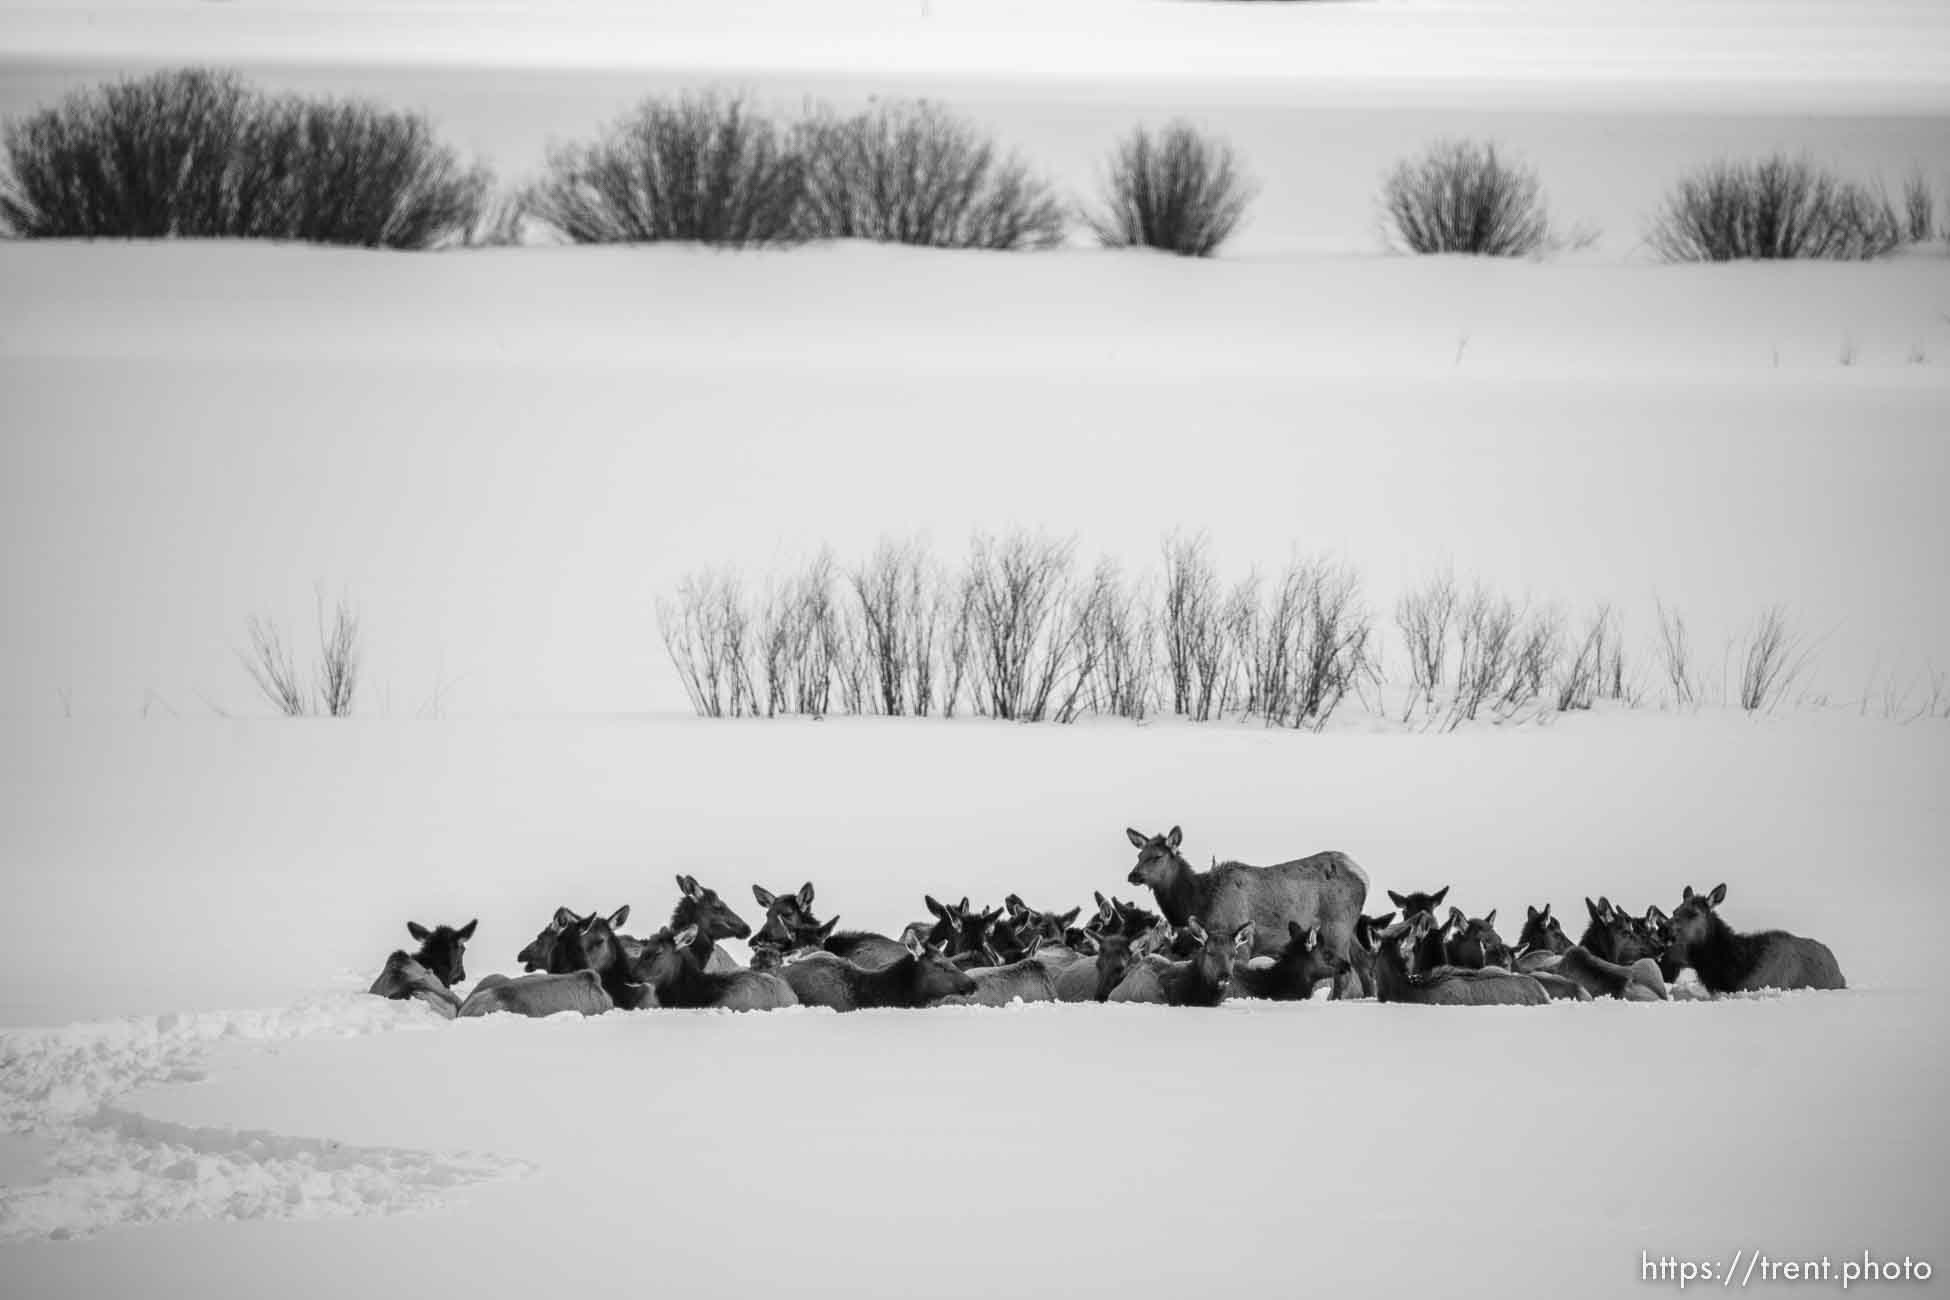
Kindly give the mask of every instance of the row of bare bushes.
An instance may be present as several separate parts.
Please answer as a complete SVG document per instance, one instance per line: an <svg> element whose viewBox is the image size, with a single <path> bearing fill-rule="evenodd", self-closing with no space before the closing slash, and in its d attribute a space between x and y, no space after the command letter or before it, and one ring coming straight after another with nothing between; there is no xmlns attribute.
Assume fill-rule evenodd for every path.
<svg viewBox="0 0 1950 1300"><path fill-rule="evenodd" d="M591 140L551 145L539 180L497 201L485 169L464 164L423 117L357 101L266 95L229 72L188 69L107 84L7 125L0 181L0 229L18 237L257 238L398 248L520 242L533 231L573 243L697 242L736 248L855 238L939 248L1007 250L1059 247L1079 221L1106 247L1152 247L1187 256L1212 256L1238 229L1260 187L1232 145L1182 120L1132 131L1106 156L1095 200L1078 206L977 125L929 101L884 101L851 115L817 104L793 120L776 119L747 95L709 90L646 99ZM1799 258L1866 259L1936 236L1936 197L1922 172L1908 177L1898 202L1801 159L1780 155L1754 162L1714 164L1680 180L1646 231L1646 247L1668 261ZM1448 139L1397 165L1385 178L1380 202L1391 243L1408 252L1529 257L1596 238L1555 226L1537 172L1490 143Z"/></svg>
<svg viewBox="0 0 1950 1300"><path fill-rule="evenodd" d="M1351 567L1326 557L1296 553L1277 569L1223 576L1203 535L1167 537L1155 567L1136 573L1108 558L1087 563L1072 540L1020 532L975 538L958 564L945 562L916 540L888 540L851 567L826 550L797 570L754 585L729 569L694 573L657 605L662 642L697 714L714 717L802 715L975 716L1068 723L1087 716L1257 719L1265 725L1320 730L1347 705L1435 729L1648 702L1688 707L1707 702L1706 679L1683 617L1660 607L1658 641L1648 654L1631 650L1615 611L1602 605L1580 620L1444 574L1404 593L1384 624ZM1770 712L1791 699L1814 651L1778 607L1765 611L1738 647L1728 645L1720 698L1750 712ZM1389 622L1397 642L1383 653Z"/></svg>

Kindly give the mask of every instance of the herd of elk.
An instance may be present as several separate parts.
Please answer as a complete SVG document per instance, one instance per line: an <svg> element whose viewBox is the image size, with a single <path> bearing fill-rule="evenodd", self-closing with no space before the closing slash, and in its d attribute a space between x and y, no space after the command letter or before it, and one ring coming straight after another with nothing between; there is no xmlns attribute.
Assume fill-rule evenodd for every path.
<svg viewBox="0 0 1950 1300"><path fill-rule="evenodd" d="M1365 916L1368 877L1347 855L1331 851L1263 868L1229 861L1198 872L1181 856L1182 830L1159 835L1125 832L1139 856L1127 879L1150 889L1159 911L1097 893L1094 910L1040 911L1012 893L998 909L924 899L930 918L909 924L899 936L836 928L838 917L817 918L811 881L786 894L751 886L765 917L756 930L695 876L677 875L679 896L666 926L644 939L623 933L631 908L583 914L561 907L516 958L525 974L485 976L463 999L464 952L477 927L407 926L419 949L391 953L370 993L422 1002L449 1019L505 1012L531 1016L658 1008L764 1010L802 1005L844 1011L953 1005L1005 1006L1018 1002L1133 1002L1208 1007L1239 997L1300 1002L1326 986L1329 997L1442 1005L1539 1005L1552 1000L1664 1000L1687 969L1709 995L1758 989L1845 988L1835 956L1824 944L1780 931L1737 933L1718 914L1727 886L1700 895L1688 886L1671 915L1654 906L1638 917L1604 897L1586 900L1589 923L1574 944L1547 905L1529 908L1514 949L1497 933L1495 908L1476 918L1453 906L1437 916L1450 891L1387 893L1396 910ZM753 963L742 968L720 944L748 940Z"/></svg>

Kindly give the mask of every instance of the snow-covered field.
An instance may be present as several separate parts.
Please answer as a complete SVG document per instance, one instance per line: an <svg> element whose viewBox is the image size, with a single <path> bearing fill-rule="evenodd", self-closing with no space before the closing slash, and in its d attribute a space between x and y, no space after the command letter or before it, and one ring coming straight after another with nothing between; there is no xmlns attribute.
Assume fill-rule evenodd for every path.
<svg viewBox="0 0 1950 1300"><path fill-rule="evenodd" d="M422 256L237 246L0 245L0 1296L535 1295L563 1290L862 1295L1644 1295L1643 1254L1725 1263L1735 1255L1946 1260L1950 1019L1937 986L1950 826L1950 723L1882 721L1881 687L1949 664L1950 264L1941 244L1871 266L1657 267L1636 244L1669 180L1696 163L1784 147L1896 185L1916 165L1950 189L1950 10L1932 0L1434 0L1232 5L1094 0L679 0L637 5L116 0L84 7L0 2L0 117L116 71L190 59L238 63L266 82L419 106L511 180L648 90L730 81L778 103L927 92L976 116L1078 193L1117 131L1183 111L1233 138L1266 185L1241 241L1212 264L1083 249L1009 258L842 246L760 254L527 248ZM1415 736L1350 717L1324 737L1229 723L1018 727L965 719L708 723L687 718L655 637L653 597L705 564L766 570L916 532L953 553L974 529L1041 528L1139 565L1169 529L1206 528L1229 575L1321 550L1359 566L1375 607L1443 565L1571 611L1612 600L1643 663L1655 598L1688 613L1708 673L1759 607L1784 601L1819 651L1804 688L1838 706L1763 717L1650 709ZM446 1021L359 993L412 921L480 924L468 975L504 970L554 907L632 907L647 932L693 873L755 920L748 887L817 884L819 915L895 931L931 893L1068 906L1128 885L1125 828L1180 825L1193 861L1347 850L1382 889L1437 888L1506 924L1547 900L1576 932L1589 894L1643 908L1725 880L1734 924L1814 934L1837 953L1850 990L1693 1003L1450 1010L1355 1004L614 1015L590 1022ZM1539 164L1559 218L1602 230L1594 250L1509 266L1381 254L1372 192L1394 158L1451 132L1495 136ZM362 719L294 724L261 718L233 653L253 612L307 627L317 582L358 600L370 644Z"/></svg>

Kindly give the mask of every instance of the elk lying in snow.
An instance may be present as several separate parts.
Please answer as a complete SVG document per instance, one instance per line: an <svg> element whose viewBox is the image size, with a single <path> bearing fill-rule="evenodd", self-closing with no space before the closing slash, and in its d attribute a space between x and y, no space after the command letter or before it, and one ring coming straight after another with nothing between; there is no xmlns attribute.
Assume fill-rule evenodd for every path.
<svg viewBox="0 0 1950 1300"><path fill-rule="evenodd" d="M1550 903L1543 908L1527 907L1527 917L1519 936L1516 953L1520 968L1537 954L1550 955L1561 954L1574 946L1564 932L1560 922L1551 915Z"/></svg>
<svg viewBox="0 0 1950 1300"><path fill-rule="evenodd" d="M946 958L939 948L930 947L910 934L901 960L872 971L823 952L786 963L779 972L803 1005L826 1007L839 1011L893 1007L921 1007L945 997L976 992L976 982Z"/></svg>
<svg viewBox="0 0 1950 1300"><path fill-rule="evenodd" d="M595 971L586 969L569 973L529 974L513 978L497 974L484 977L461 1005L458 1014L466 1018L508 1013L537 1018L568 1012L589 1016L602 1014L614 1008L615 1004Z"/></svg>
<svg viewBox="0 0 1950 1300"><path fill-rule="evenodd" d="M1432 916L1436 914L1451 887L1446 885L1434 893L1414 892L1405 895L1392 890L1387 891L1388 897L1405 920L1419 913L1426 912Z"/></svg>
<svg viewBox="0 0 1950 1300"><path fill-rule="evenodd" d="M861 966L877 969L900 959L906 952L899 942L884 935L865 931L835 931L836 917L822 924L811 913L815 887L808 881L797 892L776 895L755 884L751 887L755 898L766 911L766 918L751 942L755 952L766 947L783 955L810 945Z"/></svg>
<svg viewBox="0 0 1950 1300"><path fill-rule="evenodd" d="M425 1003L445 1018L453 1018L461 1005L460 1000L448 987L414 957L403 950L395 950L388 958L375 982L368 990L370 994L393 1000L415 1000Z"/></svg>
<svg viewBox="0 0 1950 1300"><path fill-rule="evenodd" d="M1122 933L1086 934L1080 941L1089 953L1080 960L1063 967L1055 976L1056 999L1065 1002L1106 1001L1126 976L1134 962L1140 962L1147 955L1154 940L1152 932L1148 931L1135 937Z"/></svg>
<svg viewBox="0 0 1950 1300"><path fill-rule="evenodd" d="M1007 964L1000 954L990 947L987 952L989 964L983 967L969 967L966 972L976 985L972 992L940 998L939 1005L956 1005L1007 1006L1014 1002L1046 1002L1056 1000L1055 985L1049 969L1031 955Z"/></svg>
<svg viewBox="0 0 1950 1300"><path fill-rule="evenodd" d="M1483 918L1470 919L1457 908L1451 908L1444 946L1446 964L1465 969L1483 969L1487 967L1511 968L1512 962L1509 950L1494 927L1496 912L1494 908Z"/></svg>
<svg viewBox="0 0 1950 1300"><path fill-rule="evenodd" d="M673 1008L714 1008L741 1011L769 1010L797 1005L800 999L782 973L742 969L728 972L707 970L697 955L701 934L695 925L674 931L666 929L646 940L634 969L635 977L654 991L658 1006Z"/></svg>
<svg viewBox="0 0 1950 1300"><path fill-rule="evenodd" d="M1367 894L1368 881L1364 872L1346 855L1333 850L1263 868L1232 861L1215 864L1208 872L1195 871L1179 852L1183 830L1174 826L1167 834L1149 837L1127 827L1127 838L1140 854L1127 880L1132 884L1150 887L1167 922L1184 928L1195 916L1206 929L1230 934L1251 922L1261 951L1270 955L1285 944L1289 921L1320 929L1334 951L1346 952Z"/></svg>
<svg viewBox="0 0 1950 1300"><path fill-rule="evenodd" d="M699 962L706 971L727 972L741 969L730 955L717 946L719 941L748 939L752 929L715 892L703 886L692 875L676 875L680 897L670 916L669 928L674 931L695 927Z"/></svg>
<svg viewBox="0 0 1950 1300"><path fill-rule="evenodd" d="M1184 927L1198 946L1192 958L1173 962L1151 956L1133 966L1107 1000L1114 1002L1140 1002L1179 1006L1214 1007L1224 1000L1232 985L1235 961L1249 957L1253 940L1253 922L1247 921L1229 931L1207 930L1196 917L1188 919Z"/></svg>
<svg viewBox="0 0 1950 1300"><path fill-rule="evenodd" d="M1232 973L1232 991L1235 995L1273 1000L1310 1000L1319 982L1327 979L1335 982L1334 997L1340 997L1342 979L1352 968L1351 959L1331 953L1323 942L1320 927L1304 929L1297 923L1289 923L1289 944L1270 965L1256 966L1248 962L1235 960Z"/></svg>
<svg viewBox="0 0 1950 1300"><path fill-rule="evenodd" d="M1732 930L1716 911L1728 891L1723 882L1708 894L1697 894L1688 885L1681 904L1671 916L1671 941L1660 963L1667 978L1676 978L1681 970L1690 966L1708 991L1718 993L1767 989L1841 989L1847 987L1833 952L1821 942L1779 930L1745 934Z"/></svg>
<svg viewBox="0 0 1950 1300"><path fill-rule="evenodd" d="M1386 929L1396 915L1391 911L1376 917L1363 915L1357 919L1354 940L1347 951L1351 966L1351 973L1342 983L1341 996L1345 998L1374 997L1375 991L1374 956L1379 934Z"/></svg>
<svg viewBox="0 0 1950 1300"><path fill-rule="evenodd" d="M442 925L429 929L415 922L407 922L408 933L421 944L413 959L446 987L465 982L464 955L466 944L474 935L478 922L471 919L465 926L454 928Z"/></svg>
<svg viewBox="0 0 1950 1300"><path fill-rule="evenodd" d="M1590 921L1578 945L1600 959L1628 967L1642 958L1658 959L1660 954L1646 928L1624 909L1613 905L1608 898L1602 897L1595 902L1585 898Z"/></svg>
<svg viewBox="0 0 1950 1300"><path fill-rule="evenodd" d="M1378 1001L1440 1005L1542 1005L1550 999L1546 991L1533 977L1496 968L1473 971L1440 965L1430 970L1421 966L1427 938L1438 929L1434 918L1425 911L1397 922L1381 935L1375 963Z"/></svg>

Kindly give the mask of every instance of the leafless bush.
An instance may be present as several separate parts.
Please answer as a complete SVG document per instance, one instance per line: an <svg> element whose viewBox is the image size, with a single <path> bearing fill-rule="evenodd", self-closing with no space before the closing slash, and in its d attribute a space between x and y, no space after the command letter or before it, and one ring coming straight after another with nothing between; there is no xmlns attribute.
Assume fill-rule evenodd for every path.
<svg viewBox="0 0 1950 1300"><path fill-rule="evenodd" d="M340 598L328 619L322 593L318 597L318 656L309 689L299 669L294 651L276 620L253 614L247 624L248 647L237 655L256 689L282 716L301 717L316 713L331 717L347 717L353 713L363 661L360 618L347 599Z"/></svg>
<svg viewBox="0 0 1950 1300"><path fill-rule="evenodd" d="M343 598L338 602L328 624L325 616L321 596L319 616L320 630L320 655L316 673L316 689L321 713L331 717L351 716L357 690L362 660L358 615Z"/></svg>
<svg viewBox="0 0 1950 1300"><path fill-rule="evenodd" d="M750 661L751 619L740 580L731 573L704 572L688 576L680 584L674 599L658 601L657 619L662 640L697 714L709 717L740 716L761 711L753 685Z"/></svg>
<svg viewBox="0 0 1950 1300"><path fill-rule="evenodd" d="M1657 255L1670 262L1782 259L1868 260L1891 252L1901 241L1901 227L1895 211L1883 196L1817 168L1811 161L1778 155L1749 164L1718 163L1682 180L1667 200L1648 233L1648 244Z"/></svg>
<svg viewBox="0 0 1950 1300"><path fill-rule="evenodd" d="M1205 536L1169 537L1164 545L1163 646L1174 714L1208 721L1224 707L1230 658L1217 572L1211 561Z"/></svg>
<svg viewBox="0 0 1950 1300"><path fill-rule="evenodd" d="M804 189L804 164L777 127L743 95L706 92L646 101L594 143L556 146L549 150L544 178L528 193L527 206L532 215L575 243L697 242L737 247L795 242L800 236L798 216Z"/></svg>
<svg viewBox="0 0 1950 1300"><path fill-rule="evenodd" d="M850 576L861 633L861 652L871 683L872 710L895 717L907 713L924 717L937 709L944 619L952 610L942 593L948 588L943 575L919 543L882 541L870 561Z"/></svg>
<svg viewBox="0 0 1950 1300"><path fill-rule="evenodd" d="M301 682L294 657L275 621L253 614L248 623L249 649L239 653L239 659L262 695L283 715L289 717L306 716L310 711L310 699Z"/></svg>
<svg viewBox="0 0 1950 1300"><path fill-rule="evenodd" d="M1154 628L1154 614L1139 587L1126 579L1114 562L1101 561L1091 580L1093 589L1084 628L1084 657L1095 667L1088 679L1088 704L1090 711L1139 721L1148 716L1155 696L1158 640Z"/></svg>
<svg viewBox="0 0 1950 1300"><path fill-rule="evenodd" d="M1172 123L1156 133L1141 127L1119 144L1110 161L1100 209L1087 217L1100 242L1109 247L1146 246L1188 256L1211 256L1234 232L1256 192L1231 146L1219 139L1203 135L1183 121Z"/></svg>
<svg viewBox="0 0 1950 1300"><path fill-rule="evenodd" d="M936 247L1006 250L1060 246L1066 235L1065 210L1050 187L1017 158L1004 155L976 127L930 102L893 102L844 118L820 109L798 128L794 146L805 167L805 195L800 215L802 234L811 239L854 238Z"/></svg>
<svg viewBox="0 0 1950 1300"><path fill-rule="evenodd" d="M772 586L760 617L757 642L766 695L764 709L765 715L798 714L819 717L829 712L835 680L842 672L841 663L849 648L835 594L835 564L830 552L821 551L805 568Z"/></svg>
<svg viewBox="0 0 1950 1300"><path fill-rule="evenodd" d="M0 182L0 227L22 237L89 238L262 238L372 247L418 249L461 241L479 221L489 185L485 171L465 167L454 152L438 142L427 119L358 102L264 95L231 73L189 68L106 84L8 126L5 137L7 164Z"/></svg>
<svg viewBox="0 0 1950 1300"><path fill-rule="evenodd" d="M1427 698L1445 683L1449 637L1457 614L1459 596L1453 575L1447 573L1430 578L1422 587L1406 592L1397 602L1395 619L1407 651L1412 683Z"/></svg>
<svg viewBox="0 0 1950 1300"><path fill-rule="evenodd" d="M1399 244L1417 254L1459 253L1492 256L1528 256L1544 249L1550 239L1550 225L1538 178L1530 168L1499 158L1494 145L1454 140L1435 143L1421 158L1400 163L1384 184L1383 205Z"/></svg>
<svg viewBox="0 0 1950 1300"><path fill-rule="evenodd" d="M980 711L1000 719L1039 721L1051 716L1052 704L1073 686L1085 669L1080 659L1083 620L1072 603L1073 544L1018 532L999 539L977 536L968 563L973 668Z"/></svg>
<svg viewBox="0 0 1950 1300"><path fill-rule="evenodd" d="M1812 649L1793 631L1785 608L1776 604L1761 613L1750 632L1743 652L1738 703L1747 712L1773 711L1782 701L1811 661Z"/></svg>
<svg viewBox="0 0 1950 1300"><path fill-rule="evenodd" d="M1661 664L1675 705L1688 708L1698 702L1699 680L1694 666L1693 653L1686 623L1677 610L1668 610L1661 602L1657 606L1661 638L1660 642Z"/></svg>
<svg viewBox="0 0 1950 1300"><path fill-rule="evenodd" d="M1352 572L1318 559L1296 557L1290 561L1263 600L1257 576L1241 581L1227 601L1222 624L1231 647L1230 659L1242 680L1235 704L1242 713L1262 717L1268 724L1321 729L1347 694L1366 680L1378 680L1378 670L1372 658L1373 622L1359 596L1359 582Z"/></svg>
<svg viewBox="0 0 1950 1300"><path fill-rule="evenodd" d="M1589 710L1598 699L1623 694L1622 657L1611 610L1608 606L1600 606L1590 619L1569 660L1558 673L1556 697L1556 711Z"/></svg>
<svg viewBox="0 0 1950 1300"><path fill-rule="evenodd" d="M1927 243L1935 236L1935 196L1926 174L1919 168L1910 174L1905 183L1903 193L1905 234L1911 243Z"/></svg>

